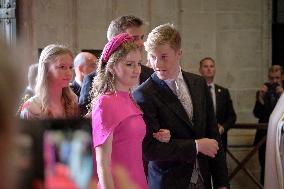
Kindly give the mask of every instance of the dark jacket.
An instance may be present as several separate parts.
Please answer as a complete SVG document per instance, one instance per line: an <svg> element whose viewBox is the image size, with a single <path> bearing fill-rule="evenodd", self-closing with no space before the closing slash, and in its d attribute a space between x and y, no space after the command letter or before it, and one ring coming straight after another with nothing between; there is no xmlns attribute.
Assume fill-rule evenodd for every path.
<svg viewBox="0 0 284 189"><path fill-rule="evenodd" d="M77 83L75 79L74 79L71 84L70 86L74 93L79 97L80 96L81 86Z"/></svg>
<svg viewBox="0 0 284 189"><path fill-rule="evenodd" d="M233 107L232 101L230 95L229 90L219 85L215 84L216 104L216 115L217 123L218 123L224 126L224 133L221 135L222 143L225 150L227 147L227 131L232 127L233 127L236 121L236 114Z"/></svg>

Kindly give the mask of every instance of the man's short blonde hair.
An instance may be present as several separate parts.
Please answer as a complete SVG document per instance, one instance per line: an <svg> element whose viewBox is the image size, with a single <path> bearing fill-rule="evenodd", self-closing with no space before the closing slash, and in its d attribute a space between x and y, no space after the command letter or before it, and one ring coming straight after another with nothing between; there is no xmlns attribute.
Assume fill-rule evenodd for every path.
<svg viewBox="0 0 284 189"><path fill-rule="evenodd" d="M181 38L180 34L173 24L166 23L168 24L165 24L158 26L151 31L147 38L146 42L144 43L145 49L148 52L156 48L161 45L168 44L175 50L179 50L181 47Z"/></svg>

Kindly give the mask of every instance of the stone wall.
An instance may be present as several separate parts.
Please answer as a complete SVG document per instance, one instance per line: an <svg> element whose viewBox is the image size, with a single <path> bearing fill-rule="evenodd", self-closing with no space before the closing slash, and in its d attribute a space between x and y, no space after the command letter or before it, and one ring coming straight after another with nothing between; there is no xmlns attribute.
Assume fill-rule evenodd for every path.
<svg viewBox="0 0 284 189"><path fill-rule="evenodd" d="M216 61L217 71L216 82L230 89L233 101L238 117L238 122L255 122L252 112L255 98L255 92L266 79L266 72L271 62L271 10L272 6L270 0L151 0L40 0L35 0L33 6L34 23L33 28L34 34L33 45L35 60L37 56L37 49L42 48L50 43L63 43L69 45L75 54L82 49L102 49L106 41L106 32L108 25L113 18L121 15L132 14L145 19L145 32L148 33L154 27L160 24L169 22L175 24L181 33L183 40L182 44L183 48L183 53L182 66L185 70L198 73L199 60L206 56L212 56Z"/></svg>

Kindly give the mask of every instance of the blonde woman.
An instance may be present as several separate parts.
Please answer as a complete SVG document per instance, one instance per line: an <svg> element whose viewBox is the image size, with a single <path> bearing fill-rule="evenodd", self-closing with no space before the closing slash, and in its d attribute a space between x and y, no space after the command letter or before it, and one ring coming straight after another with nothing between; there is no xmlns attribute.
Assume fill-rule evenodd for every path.
<svg viewBox="0 0 284 189"><path fill-rule="evenodd" d="M122 167L126 172L131 180L140 188L147 188L147 183L143 168L142 153L142 143L145 133L145 124L142 117L142 112L132 99L131 94L131 88L137 84L139 80L139 76L141 72L141 53L138 46L134 42L134 38L125 32L112 38L105 46L98 65L97 75L94 80L91 92L92 102L91 101L92 111L93 144L95 149L97 167L97 171L99 179L99 187L108 189L119 188L119 184L113 170L117 166ZM170 139L170 134L166 131L156 132L154 137L162 142L168 142Z"/></svg>
<svg viewBox="0 0 284 189"><path fill-rule="evenodd" d="M35 95L26 102L24 104L21 113L21 117L25 119L32 119L61 118L69 118L74 117L78 115L78 111L77 98L76 96L69 86L69 83L72 78L73 70L73 56L71 51L66 47L62 45L52 44L45 47L42 52L39 59L38 73L37 78L37 82L35 88Z"/></svg>

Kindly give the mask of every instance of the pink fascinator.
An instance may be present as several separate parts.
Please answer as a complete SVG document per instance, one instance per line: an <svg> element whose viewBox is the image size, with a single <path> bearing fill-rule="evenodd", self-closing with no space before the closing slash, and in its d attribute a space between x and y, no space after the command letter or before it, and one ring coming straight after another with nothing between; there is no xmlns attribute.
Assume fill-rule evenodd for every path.
<svg viewBox="0 0 284 189"><path fill-rule="evenodd" d="M109 58L114 51L122 44L126 42L133 41L134 41L134 38L128 34L126 33L121 33L112 38L105 46L102 53L102 59L103 63L106 63L109 59Z"/></svg>

